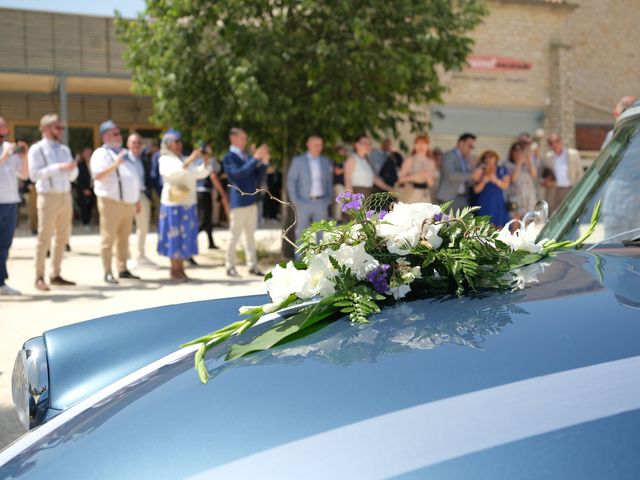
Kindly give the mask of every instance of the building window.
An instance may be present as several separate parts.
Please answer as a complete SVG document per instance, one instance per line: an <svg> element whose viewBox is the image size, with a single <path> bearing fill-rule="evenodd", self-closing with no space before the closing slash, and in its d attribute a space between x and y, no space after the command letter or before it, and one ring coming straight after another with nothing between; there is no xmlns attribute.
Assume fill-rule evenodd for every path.
<svg viewBox="0 0 640 480"><path fill-rule="evenodd" d="M95 148L94 141L94 132L92 127L70 127L68 129L69 147L74 155L78 153L83 149L87 147L92 149Z"/></svg>
<svg viewBox="0 0 640 480"><path fill-rule="evenodd" d="M608 132L612 127L609 125L584 125L576 124L576 148L583 151L599 151Z"/></svg>

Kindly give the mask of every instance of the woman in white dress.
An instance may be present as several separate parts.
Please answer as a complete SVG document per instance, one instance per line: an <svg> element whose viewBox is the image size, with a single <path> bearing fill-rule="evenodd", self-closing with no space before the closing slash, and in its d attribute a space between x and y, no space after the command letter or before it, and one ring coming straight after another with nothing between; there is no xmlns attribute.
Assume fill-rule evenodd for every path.
<svg viewBox="0 0 640 480"><path fill-rule="evenodd" d="M345 163L344 171L345 179L345 190L355 193L361 193L368 197L373 191L374 185L382 190L387 191L393 190L393 186L388 185L377 176L367 158L371 150L371 140L366 136L362 136L354 145L354 152L348 158Z"/></svg>

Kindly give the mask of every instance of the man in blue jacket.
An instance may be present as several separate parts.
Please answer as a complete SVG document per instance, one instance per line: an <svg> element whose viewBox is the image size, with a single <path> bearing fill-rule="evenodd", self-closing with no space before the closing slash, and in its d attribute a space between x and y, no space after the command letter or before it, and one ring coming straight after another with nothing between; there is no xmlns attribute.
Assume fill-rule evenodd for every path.
<svg viewBox="0 0 640 480"><path fill-rule="evenodd" d="M311 223L328 218L328 208L332 201L333 192L332 165L328 159L321 155L323 148L323 140L318 136L310 136L307 141L307 152L294 158L287 176L287 186L290 199L296 208L296 239L299 240L301 234Z"/></svg>
<svg viewBox="0 0 640 480"><path fill-rule="evenodd" d="M224 170L228 176L230 191L230 239L226 254L226 265L227 275L233 277L239 276L235 268L236 260L236 247L240 236L244 234L245 255L250 274L261 276L264 274L258 269L254 234L257 227L258 213L257 203L260 198L256 195L252 195L258 188L265 175L270 158L267 145L261 145L252 156L246 155L247 135L244 130L237 128L232 128L230 132L230 148L223 160Z"/></svg>

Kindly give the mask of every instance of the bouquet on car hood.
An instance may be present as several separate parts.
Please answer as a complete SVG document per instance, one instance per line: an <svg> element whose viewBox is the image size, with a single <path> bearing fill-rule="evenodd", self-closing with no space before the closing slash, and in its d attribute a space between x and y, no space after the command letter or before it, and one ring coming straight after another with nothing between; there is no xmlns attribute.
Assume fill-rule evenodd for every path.
<svg viewBox="0 0 640 480"><path fill-rule="evenodd" d="M353 323L366 323L371 315L380 312L380 304L399 300L408 295L433 296L453 293L459 296L481 289L523 288L528 280L521 275L522 267L538 262L559 248L574 248L582 244L594 230L599 214L599 203L594 210L591 227L581 238L573 242L557 242L546 239L536 241L537 231L533 224L513 229L510 223L500 230L491 225L488 217L478 217L473 214L479 207L467 207L459 211L448 210L449 204L440 206L428 203L395 203L389 194L375 194L365 199L362 194L344 192L335 199L351 220L340 226L334 221L318 221L303 232L298 251L299 261L278 264L265 278L265 285L272 302L264 305L240 307L240 315L245 318L190 342L182 346L201 344L195 355L196 368L203 383L207 382L209 375L205 363L206 351L233 336L240 335L260 321L263 315L280 311L295 304L316 300L288 318L279 317L274 326L247 343L232 345L226 356L227 361L266 349L317 330L331 321L346 317Z"/></svg>

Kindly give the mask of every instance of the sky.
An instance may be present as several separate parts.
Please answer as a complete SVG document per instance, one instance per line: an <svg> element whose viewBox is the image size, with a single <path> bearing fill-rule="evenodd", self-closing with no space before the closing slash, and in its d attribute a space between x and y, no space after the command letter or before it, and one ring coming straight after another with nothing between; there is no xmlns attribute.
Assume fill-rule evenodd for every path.
<svg viewBox="0 0 640 480"><path fill-rule="evenodd" d="M113 16L115 9L119 10L125 17L134 17L138 12L143 10L145 5L145 0L103 0L98 2L89 0L57 0L55 3L50 0L0 0L0 7L37 10L67 13L76 13L92 15L109 16Z"/></svg>

